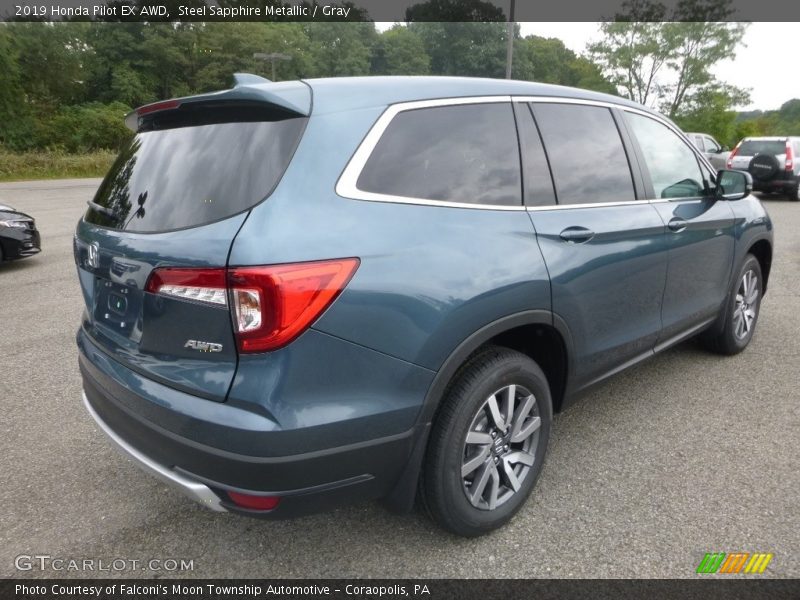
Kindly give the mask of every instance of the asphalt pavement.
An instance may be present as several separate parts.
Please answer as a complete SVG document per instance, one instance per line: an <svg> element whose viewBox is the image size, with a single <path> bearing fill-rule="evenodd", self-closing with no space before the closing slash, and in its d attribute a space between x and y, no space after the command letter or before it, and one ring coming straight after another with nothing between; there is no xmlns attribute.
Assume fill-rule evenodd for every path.
<svg viewBox="0 0 800 600"><path fill-rule="evenodd" d="M289 577L691 577L706 552L768 552L775 555L762 577L800 577L800 247L800 204L775 195L763 198L776 229L775 260L754 341L744 353L728 359L705 352L695 341L685 343L619 375L555 419L548 457L536 490L515 520L502 530L477 540L458 539L442 532L420 514L396 516L372 501L292 521L271 522L206 511L142 472L113 448L83 409L74 335L83 309L71 249L73 230L99 180L64 180L0 184L0 200L34 216L42 235L42 254L0 267L0 507L0 576ZM70 562L52 564L53 559L93 560L94 570L69 570ZM191 570L174 571L170 559L192 561Z"/></svg>

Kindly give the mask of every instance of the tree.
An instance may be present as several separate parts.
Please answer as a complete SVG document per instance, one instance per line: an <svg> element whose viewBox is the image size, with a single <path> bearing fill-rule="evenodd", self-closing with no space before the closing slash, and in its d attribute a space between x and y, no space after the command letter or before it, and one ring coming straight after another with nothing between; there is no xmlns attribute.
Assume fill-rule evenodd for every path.
<svg viewBox="0 0 800 600"><path fill-rule="evenodd" d="M721 143L732 145L739 139L736 124L737 113L731 109L732 106L749 103L749 99L747 94L731 86L716 85L709 87L704 87L687 100L681 114L675 117L676 123L683 129L687 131L701 131L710 134Z"/></svg>
<svg viewBox="0 0 800 600"><path fill-rule="evenodd" d="M697 22L676 22L663 25L664 36L667 45L674 49L668 59L668 67L677 74L677 82L663 87L664 98L662 108L671 118L679 114L685 100L694 93L707 88L711 91L718 85L710 71L714 65L724 59L734 57L735 49L741 41L747 26L741 23L710 22L699 21Z"/></svg>
<svg viewBox="0 0 800 600"><path fill-rule="evenodd" d="M604 23L601 28L605 38L589 47L590 56L597 62L623 95L642 104L659 107L673 118L680 115L685 103L705 89L711 92L722 84L711 75L711 68L722 59L731 58L746 29L746 23L722 22L731 15L732 0L679 0L673 13L667 14L664 4L651 0L628 0L623 5L625 13L617 16L615 22ZM737 90L734 96L743 91Z"/></svg>
<svg viewBox="0 0 800 600"><path fill-rule="evenodd" d="M414 4L406 10L406 22L414 21L423 22L439 21L450 22L474 22L505 21L506 19L502 9L489 2L481 0L429 0L425 2Z"/></svg>
<svg viewBox="0 0 800 600"><path fill-rule="evenodd" d="M321 23L313 22L304 24L307 35L310 41L313 75L320 77L369 75L370 71L372 52L377 40L377 34L373 23L369 22L350 23L340 22L327 22Z"/></svg>
<svg viewBox="0 0 800 600"><path fill-rule="evenodd" d="M430 58L430 69L432 74L483 77L503 77L505 68L507 31L505 23L437 22L410 22L407 28L419 36Z"/></svg>
<svg viewBox="0 0 800 600"><path fill-rule="evenodd" d="M379 35L373 55L371 73L379 75L425 75L430 73L430 59L426 52L423 41L418 34L401 25L397 25Z"/></svg>

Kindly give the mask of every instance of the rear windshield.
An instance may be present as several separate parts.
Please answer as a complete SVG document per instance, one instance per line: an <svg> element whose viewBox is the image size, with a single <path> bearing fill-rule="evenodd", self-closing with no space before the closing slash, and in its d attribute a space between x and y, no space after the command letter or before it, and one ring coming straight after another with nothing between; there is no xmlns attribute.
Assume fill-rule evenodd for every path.
<svg viewBox="0 0 800 600"><path fill-rule="evenodd" d="M786 145L785 141L767 140L748 140L743 142L738 152L738 154L745 156L754 156L757 154L761 154L780 155L785 153L786 149Z"/></svg>
<svg viewBox="0 0 800 600"><path fill-rule="evenodd" d="M305 125L306 118L288 118L274 121L215 123L138 132L124 148L101 185L85 216L87 222L111 228L142 232L159 232L201 225L222 219L250 208L268 195L277 183L288 165Z"/></svg>

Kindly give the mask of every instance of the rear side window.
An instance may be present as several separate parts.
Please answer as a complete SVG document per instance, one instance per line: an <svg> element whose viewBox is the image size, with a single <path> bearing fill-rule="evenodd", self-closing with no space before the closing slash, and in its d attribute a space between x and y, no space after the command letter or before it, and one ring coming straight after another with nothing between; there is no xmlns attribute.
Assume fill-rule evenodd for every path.
<svg viewBox="0 0 800 600"><path fill-rule="evenodd" d="M519 153L514 117L510 103L489 103L445 106L410 110L398 113L387 127L359 175L356 188L366 192L420 199L491 205L521 205L521 183Z"/></svg>
<svg viewBox="0 0 800 600"><path fill-rule="evenodd" d="M654 197L660 199L698 197L704 195L706 189L703 175L695 154L680 137L665 125L651 118L627 112L627 119L642 151L654 190Z"/></svg>
<svg viewBox="0 0 800 600"><path fill-rule="evenodd" d="M100 187L85 217L87 222L111 228L143 232L159 232L201 225L222 219L250 208L268 195L282 176L302 134L306 118L287 118L275 121L235 122L214 123L144 131L136 134L122 151Z"/></svg>
<svg viewBox="0 0 800 600"><path fill-rule="evenodd" d="M620 134L609 109L593 106L542 103L534 105L533 110L543 138L554 180L559 204L579 204L630 201L635 199L632 176Z"/></svg>

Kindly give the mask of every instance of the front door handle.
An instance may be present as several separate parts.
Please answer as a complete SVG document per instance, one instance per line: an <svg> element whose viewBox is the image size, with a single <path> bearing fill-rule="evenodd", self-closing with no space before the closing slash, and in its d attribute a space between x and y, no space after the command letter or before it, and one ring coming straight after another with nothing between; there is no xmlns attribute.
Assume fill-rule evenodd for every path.
<svg viewBox="0 0 800 600"><path fill-rule="evenodd" d="M563 230L560 234L561 239L570 243L583 243L589 241L594 237L595 233L587 228L577 226L573 226Z"/></svg>
<svg viewBox="0 0 800 600"><path fill-rule="evenodd" d="M680 218L674 217L669 221L668 226L671 231L676 232L680 232L684 230L687 226L687 221Z"/></svg>

